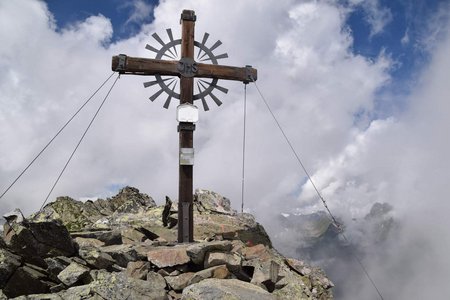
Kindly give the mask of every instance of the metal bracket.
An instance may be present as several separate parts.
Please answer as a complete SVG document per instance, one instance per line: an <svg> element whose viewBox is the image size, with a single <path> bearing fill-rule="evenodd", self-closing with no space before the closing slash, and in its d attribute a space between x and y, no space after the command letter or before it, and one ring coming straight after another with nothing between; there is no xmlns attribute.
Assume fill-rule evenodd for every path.
<svg viewBox="0 0 450 300"><path fill-rule="evenodd" d="M197 73L198 69L197 64L192 58L184 57L180 59L178 63L177 68L180 73L181 76L186 77L192 77Z"/></svg>
<svg viewBox="0 0 450 300"><path fill-rule="evenodd" d="M188 202L181 202L182 206L183 217L182 221L183 227L182 235L184 244L189 242L189 226L190 228L189 219L189 213L190 203Z"/></svg>
<svg viewBox="0 0 450 300"><path fill-rule="evenodd" d="M181 130L186 131L194 131L196 127L195 124L186 122L180 122L178 126L177 127L177 131L180 132Z"/></svg>
<svg viewBox="0 0 450 300"><path fill-rule="evenodd" d="M115 71L116 71L122 74L125 72L125 68L126 64L127 55L123 54L119 54L118 56L119 60L118 65Z"/></svg>
<svg viewBox="0 0 450 300"><path fill-rule="evenodd" d="M194 11L190 10L183 10L182 14L181 15L181 20L191 21L195 22L196 20L196 16Z"/></svg>
<svg viewBox="0 0 450 300"><path fill-rule="evenodd" d="M244 84L248 84L249 82L253 82L252 74L250 69L253 67L250 65L246 65L245 68L245 74L246 80L243 81Z"/></svg>

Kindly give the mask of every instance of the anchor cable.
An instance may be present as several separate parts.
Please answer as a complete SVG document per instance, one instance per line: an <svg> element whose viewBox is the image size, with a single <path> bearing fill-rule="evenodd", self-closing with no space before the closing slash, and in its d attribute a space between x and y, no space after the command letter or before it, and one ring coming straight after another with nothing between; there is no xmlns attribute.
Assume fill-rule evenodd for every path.
<svg viewBox="0 0 450 300"><path fill-rule="evenodd" d="M52 143L67 126L90 101L97 93L110 79L114 74L116 72L113 72L95 91L81 106L70 118L59 130L43 148L32 160L25 168L12 182L4 192L0 195L0 199L5 195L31 166Z"/></svg>
<svg viewBox="0 0 450 300"><path fill-rule="evenodd" d="M120 77L120 73L116 78L97 110L88 125L78 142L76 146L72 152L64 166L54 183L46 197L39 211L41 211L48 200L51 194L59 181L71 160L86 135L94 121L98 115L101 109L108 98L117 81Z"/></svg>
<svg viewBox="0 0 450 300"><path fill-rule="evenodd" d="M344 233L341 227L332 213L329 208L325 200L319 191L312 179L312 178L304 165L289 139L285 133L279 122L276 117L265 98L260 90L253 77L251 75L251 79L255 86L261 98L268 110L272 116L277 126L281 132L293 153L307 177L309 182L310 182L331 218L333 223L339 230L339 232L348 244L351 245L348 239ZM373 287L376 291L381 300L385 300L384 299L380 291L374 281L369 274L367 270L363 264L361 260L353 250L352 255L357 262L360 266Z"/></svg>
<svg viewBox="0 0 450 300"><path fill-rule="evenodd" d="M244 83L244 99L243 120L243 138L242 167L242 177L241 198L241 213L243 213L244 207L244 200L245 180L245 162L246 142L246 119L247 91L247 84L249 83Z"/></svg>

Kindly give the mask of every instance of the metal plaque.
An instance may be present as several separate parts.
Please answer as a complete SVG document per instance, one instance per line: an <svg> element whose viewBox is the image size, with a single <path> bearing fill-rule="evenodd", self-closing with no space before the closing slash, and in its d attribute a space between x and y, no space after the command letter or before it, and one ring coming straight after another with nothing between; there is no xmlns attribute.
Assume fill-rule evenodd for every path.
<svg viewBox="0 0 450 300"><path fill-rule="evenodd" d="M194 165L194 148L180 148L180 155L179 159L180 165Z"/></svg>

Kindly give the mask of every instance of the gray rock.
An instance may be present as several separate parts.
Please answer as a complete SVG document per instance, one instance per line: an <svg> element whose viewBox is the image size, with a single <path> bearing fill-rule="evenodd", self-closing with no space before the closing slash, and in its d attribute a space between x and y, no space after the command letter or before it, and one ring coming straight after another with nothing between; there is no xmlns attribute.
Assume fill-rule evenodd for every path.
<svg viewBox="0 0 450 300"><path fill-rule="evenodd" d="M121 245L113 245L101 247L100 250L101 251L108 254L115 260L118 265L124 268L126 268L129 262L138 260L137 259L138 255L136 251L133 247L132 245L123 244Z"/></svg>
<svg viewBox="0 0 450 300"><path fill-rule="evenodd" d="M218 266L215 266L195 273L190 280L189 279L188 285L194 284L206 279L210 278L223 279L230 278L231 274L227 268L226 265L222 265Z"/></svg>
<svg viewBox="0 0 450 300"><path fill-rule="evenodd" d="M241 256L236 253L213 252L208 252L205 258L204 265L205 269L206 268L225 264L230 271L233 272L238 272L240 269L242 264L242 260Z"/></svg>
<svg viewBox="0 0 450 300"><path fill-rule="evenodd" d="M206 242L193 244L188 246L186 250L187 254L195 264L203 264L206 253L212 251L220 251L227 252L231 250L232 246L231 241L213 241L211 242Z"/></svg>
<svg viewBox="0 0 450 300"><path fill-rule="evenodd" d="M151 250L147 253L148 260L159 268L163 268L186 264L186 263L190 262L190 259L186 252L187 246L183 244L172 247L161 247L155 248Z"/></svg>
<svg viewBox="0 0 450 300"><path fill-rule="evenodd" d="M93 247L101 247L105 245L105 243L99 240L94 238L89 238L77 237L73 239L74 243L80 248Z"/></svg>
<svg viewBox="0 0 450 300"><path fill-rule="evenodd" d="M4 287L6 284L8 280L20 265L22 260L20 256L13 254L5 249L0 249L0 289Z"/></svg>
<svg viewBox="0 0 450 300"><path fill-rule="evenodd" d="M57 256L59 257L47 258L45 260L46 265L47 263L47 271L49 275L50 279L51 279L56 282L60 281L59 280L57 276L63 270L69 265L70 265L72 261L68 258L63 256Z"/></svg>
<svg viewBox="0 0 450 300"><path fill-rule="evenodd" d="M129 299L138 300L153 299L157 300L162 299L168 299L165 289L160 289L157 285L155 286L152 282L130 278L124 273L109 273L103 270L90 272L93 280L90 284L69 288L69 289L58 294L62 299L74 300L89 299L99 299L118 300Z"/></svg>
<svg viewBox="0 0 450 300"><path fill-rule="evenodd" d="M37 270L37 267L33 267L26 265L25 266L17 268L13 275L10 278L4 288L3 291L6 296L10 298L17 297L23 295L45 293L49 292L51 286L56 285L46 281L47 277L44 270L41 272Z"/></svg>
<svg viewBox="0 0 450 300"><path fill-rule="evenodd" d="M78 282L79 282L86 278L86 277L89 273L90 269L84 266L77 263L73 262L62 271L59 273L58 278L63 284L69 287L72 286Z"/></svg>
<svg viewBox="0 0 450 300"><path fill-rule="evenodd" d="M119 230L100 230L98 231L74 232L71 233L72 238L82 237L83 238L91 238L99 240L105 244L106 245L113 245L122 244L122 240L121 233Z"/></svg>
<svg viewBox="0 0 450 300"><path fill-rule="evenodd" d="M85 248L79 250L79 254L82 259L83 259L91 266L98 269L108 269L113 265L115 264L115 261L109 254L101 252L101 251L95 248Z"/></svg>
<svg viewBox="0 0 450 300"><path fill-rule="evenodd" d="M142 242L146 240L147 238L145 234L141 232L134 228L126 228L121 231L121 236L123 245L124 244L134 244L138 242Z"/></svg>
<svg viewBox="0 0 450 300"><path fill-rule="evenodd" d="M187 272L189 273L185 273L175 276L168 276L164 277L168 285L171 289L176 291L180 291L187 287L189 282L193 277L195 273L191 272Z"/></svg>
<svg viewBox="0 0 450 300"><path fill-rule="evenodd" d="M147 277L147 275L150 270L150 263L148 262L141 261L138 261L134 262L129 262L127 266L126 272L128 276L132 278L137 279L145 280Z"/></svg>
<svg viewBox="0 0 450 300"><path fill-rule="evenodd" d="M7 300L8 299L1 289L0 290L0 300Z"/></svg>
<svg viewBox="0 0 450 300"><path fill-rule="evenodd" d="M9 248L19 255L27 257L50 257L63 255L64 256L72 256L75 252L75 248L70 235L65 226L58 222L54 221L34 222L24 221L20 223L10 222L9 225L5 223L4 239Z"/></svg>
<svg viewBox="0 0 450 300"><path fill-rule="evenodd" d="M270 300L275 300L276 298L272 295L258 286L245 282L234 279L221 280L219 279L206 279L198 283L190 286L189 286L183 290L182 299L185 300L208 300L212 299L219 300L234 300L247 299Z"/></svg>
<svg viewBox="0 0 450 300"><path fill-rule="evenodd" d="M272 292L275 290L279 275L280 265L272 260L271 261L263 262L259 267L254 270L254 273L252 278L251 283L262 287L270 292Z"/></svg>
<svg viewBox="0 0 450 300"><path fill-rule="evenodd" d="M229 199L222 196L214 192L200 189L196 189L194 197L194 204L197 209L200 213L205 212L211 212L229 215L236 215L236 211L231 209L231 203Z"/></svg>
<svg viewBox="0 0 450 300"><path fill-rule="evenodd" d="M166 282L163 277L159 274L151 271L147 273L147 277L146 280L152 283L153 287L156 289L165 289L166 287Z"/></svg>

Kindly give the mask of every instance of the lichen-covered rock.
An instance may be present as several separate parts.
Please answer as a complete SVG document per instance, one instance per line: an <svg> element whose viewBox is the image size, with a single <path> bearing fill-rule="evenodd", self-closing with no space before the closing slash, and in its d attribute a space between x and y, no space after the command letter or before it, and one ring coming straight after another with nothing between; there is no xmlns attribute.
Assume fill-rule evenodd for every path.
<svg viewBox="0 0 450 300"><path fill-rule="evenodd" d="M152 282L153 287L156 289L161 289L161 290L166 288L166 282L162 276L155 272L151 271L147 273L146 280Z"/></svg>
<svg viewBox="0 0 450 300"><path fill-rule="evenodd" d="M18 254L27 257L37 257L70 256L75 253L75 248L70 235L65 226L56 221L48 221L36 222L25 221L18 223L14 222L5 224L4 239L8 247Z"/></svg>
<svg viewBox="0 0 450 300"><path fill-rule="evenodd" d="M79 250L79 253L80 257L84 259L91 267L99 269L108 269L115 264L115 261L109 254L102 252L98 249L92 247L90 248L84 248Z"/></svg>
<svg viewBox="0 0 450 300"><path fill-rule="evenodd" d="M97 239L93 238L86 238L80 237L76 237L73 239L74 243L79 247L77 248L96 247L101 247L105 245L105 243Z"/></svg>
<svg viewBox="0 0 450 300"><path fill-rule="evenodd" d="M160 285L150 281L135 279L127 277L125 273L109 273L103 270L91 272L92 282L86 285L71 288L57 294L63 299L97 299L120 300L126 299L141 300L153 299L157 300L161 299L162 300L168 299L166 292Z"/></svg>
<svg viewBox="0 0 450 300"><path fill-rule="evenodd" d="M229 199L222 196L214 192L206 190L196 189L194 197L194 204L197 210L201 213L217 213L229 215L236 215L236 211L231 209L231 202Z"/></svg>
<svg viewBox="0 0 450 300"><path fill-rule="evenodd" d="M18 267L22 266L21 265L22 258L21 257L14 254L13 254L5 249L0 249L0 289L4 287L9 279Z"/></svg>
<svg viewBox="0 0 450 300"><path fill-rule="evenodd" d="M228 279L224 280L216 279L206 279L198 283L190 286L189 286L183 290L182 299L185 300L208 300L212 299L219 300L234 300L247 299L270 300L275 300L276 298L268 292L257 286L249 283L234 279Z"/></svg>
<svg viewBox="0 0 450 300"><path fill-rule="evenodd" d="M100 251L104 253L109 254L115 261L119 266L126 268L129 262L136 261L138 256L136 251L131 244L123 244L121 245L112 245L108 246L100 247Z"/></svg>
<svg viewBox="0 0 450 300"><path fill-rule="evenodd" d="M231 250L232 245L230 241L214 241L210 242L196 243L187 247L186 251L188 255L195 264L203 264L206 253L212 251L222 251L227 252Z"/></svg>
<svg viewBox="0 0 450 300"><path fill-rule="evenodd" d="M69 287L72 286L78 282L82 281L88 275L90 271L90 269L85 266L79 264L74 262L72 262L72 263L59 273L57 277L63 284Z"/></svg>
<svg viewBox="0 0 450 300"><path fill-rule="evenodd" d="M46 276L45 272L46 271L34 266L27 265L17 268L13 274L8 281L3 289L5 295L10 298L16 297L21 295L34 294L45 293L49 292L51 286L56 285L46 280L47 276Z"/></svg>

